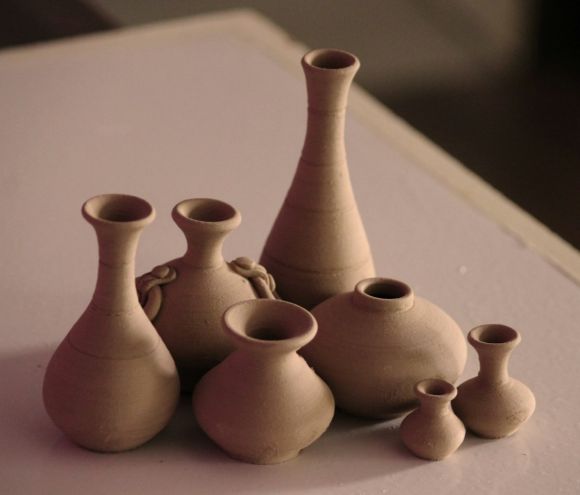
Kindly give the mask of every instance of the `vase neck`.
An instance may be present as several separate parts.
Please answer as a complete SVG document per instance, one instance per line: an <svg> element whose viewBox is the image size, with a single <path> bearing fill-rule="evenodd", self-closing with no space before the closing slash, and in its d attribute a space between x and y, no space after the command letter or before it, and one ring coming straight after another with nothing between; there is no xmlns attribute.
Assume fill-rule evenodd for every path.
<svg viewBox="0 0 580 495"><path fill-rule="evenodd" d="M508 368L509 359L511 354L511 350L498 349L494 351L478 349L478 354L480 366L480 370L478 374L479 379L485 383L498 384L507 382L510 378Z"/></svg>
<svg viewBox="0 0 580 495"><path fill-rule="evenodd" d="M318 166L333 165L337 166L346 165L346 154L344 140L345 118L348 96L352 81L359 68L360 64L354 55L338 50L328 50L324 49L312 51L306 54L302 60L302 64L305 74L308 98L308 117L307 130L302 153L302 160L310 165Z"/></svg>
<svg viewBox="0 0 580 495"><path fill-rule="evenodd" d="M431 416L443 416L452 413L451 402L457 395L457 390L451 383L438 379L426 379L416 384L415 389L415 393L420 402L420 409L423 414Z"/></svg>
<svg viewBox="0 0 580 495"><path fill-rule="evenodd" d="M217 268L225 263L222 250L224 241L229 232L216 233L207 230L194 228L194 229L183 230L187 243L187 249L183 257L183 261L188 265L197 268L202 268L206 269Z"/></svg>

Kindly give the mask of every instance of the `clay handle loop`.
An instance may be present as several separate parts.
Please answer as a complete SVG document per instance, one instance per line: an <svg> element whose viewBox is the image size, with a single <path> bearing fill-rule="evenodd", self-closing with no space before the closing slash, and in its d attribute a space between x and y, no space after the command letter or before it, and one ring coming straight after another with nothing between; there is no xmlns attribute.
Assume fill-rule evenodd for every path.
<svg viewBox="0 0 580 495"><path fill-rule="evenodd" d="M165 265L159 265L149 272L137 278L136 279L136 285L139 296L139 301L148 318L153 321L159 312L161 308L163 297L161 286L171 282L177 278L177 271L172 267Z"/></svg>
<svg viewBox="0 0 580 495"><path fill-rule="evenodd" d="M265 299L280 299L275 290L276 286L275 281L272 275L268 273L264 266L259 264L247 257L239 257L229 263L229 264L234 271L240 275L248 279L259 297Z"/></svg>

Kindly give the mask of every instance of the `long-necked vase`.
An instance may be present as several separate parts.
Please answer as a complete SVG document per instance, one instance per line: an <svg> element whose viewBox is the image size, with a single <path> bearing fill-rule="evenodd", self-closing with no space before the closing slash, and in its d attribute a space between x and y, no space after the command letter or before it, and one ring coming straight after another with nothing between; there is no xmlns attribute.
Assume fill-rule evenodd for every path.
<svg viewBox="0 0 580 495"><path fill-rule="evenodd" d="M295 176L266 242L260 261L275 278L279 294L284 299L309 308L336 294L348 291L359 280L376 275L367 237L353 193L347 164L344 137L346 106L351 83L360 65L359 60L352 54L341 50L319 49L307 53L302 60L308 95L308 120L305 140Z"/></svg>
<svg viewBox="0 0 580 495"><path fill-rule="evenodd" d="M49 362L44 379L43 396L46 409L53 422L74 442L91 450L109 452L128 450L143 444L163 429L173 415L179 396L179 379L173 359L140 305L134 281L135 274L134 261L139 238L144 227L153 221L155 214L153 207L143 199L128 195L108 194L89 199L82 207L82 215L95 229L99 247L98 278L93 296L87 308L59 346Z"/></svg>

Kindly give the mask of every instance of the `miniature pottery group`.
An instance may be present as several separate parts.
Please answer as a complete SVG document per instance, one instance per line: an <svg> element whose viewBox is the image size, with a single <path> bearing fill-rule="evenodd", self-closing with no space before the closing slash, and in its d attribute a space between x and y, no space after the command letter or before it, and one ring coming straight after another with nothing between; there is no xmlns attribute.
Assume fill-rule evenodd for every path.
<svg viewBox="0 0 580 495"><path fill-rule="evenodd" d="M401 424L401 438L413 454L428 459L442 459L460 447L467 428L483 437L498 438L514 433L535 409L534 397L527 387L507 375L507 359L521 338L515 330L501 325L485 325L470 331L469 340L479 354L481 369L479 376L454 389L467 361L467 350L463 334L451 317L432 303L416 295L408 285L396 280L376 277L371 252L350 184L344 145L345 112L350 85L360 64L354 55L338 50L313 50L302 59L308 91L308 121L305 141L296 174L267 240L259 264L244 256L227 263L221 254L225 237L241 224L240 212L225 202L206 198L189 199L176 204L171 216L188 240L186 253L135 279L134 260L140 233L156 217L153 207L144 200L130 195L110 194L93 197L83 205L82 214L95 230L99 247L98 280L90 304L55 352L46 370L43 393L46 410L56 425L77 444L92 450L110 452L132 449L151 439L171 420L181 392L192 392L193 415L204 432L230 456L247 462L269 464L289 460L320 437L329 426L336 406L351 414L376 419L392 419L415 409Z"/></svg>

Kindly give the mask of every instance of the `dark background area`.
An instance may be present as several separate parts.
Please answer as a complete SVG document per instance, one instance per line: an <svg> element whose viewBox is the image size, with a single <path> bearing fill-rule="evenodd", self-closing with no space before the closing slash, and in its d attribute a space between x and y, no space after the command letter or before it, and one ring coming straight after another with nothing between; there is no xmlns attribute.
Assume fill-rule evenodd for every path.
<svg viewBox="0 0 580 495"><path fill-rule="evenodd" d="M505 1L512 9L507 11L497 1L481 2L475 11L468 0L455 0L449 4L435 0L413 0L406 4L398 0L353 3L349 0L277 3L259 0L244 2L232 0L207 1L99 0L0 0L0 47L4 48L233 7L252 7L262 13L311 47L327 45L350 50L360 56L364 66L358 82L404 119L570 243L580 249L580 4L572 0ZM506 17L505 12L516 12L518 16Z"/></svg>

